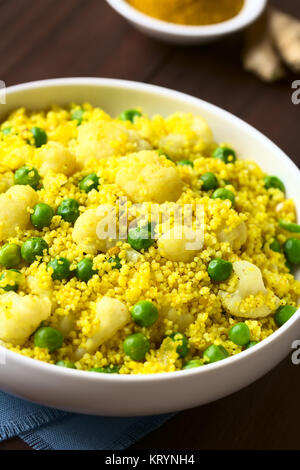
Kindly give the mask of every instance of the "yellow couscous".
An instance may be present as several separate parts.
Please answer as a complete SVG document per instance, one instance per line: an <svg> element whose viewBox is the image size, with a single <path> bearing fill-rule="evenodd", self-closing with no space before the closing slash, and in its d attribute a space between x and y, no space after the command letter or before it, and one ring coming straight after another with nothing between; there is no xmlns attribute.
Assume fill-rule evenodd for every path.
<svg viewBox="0 0 300 470"><path fill-rule="evenodd" d="M103 111L88 104L72 105L66 108L55 106L45 112L29 112L22 108L12 113L0 127L0 342L8 349L35 359L80 370L127 374L140 374L177 371L214 362L253 346L270 335L295 313L300 292L300 284L292 274L293 266L300 263L300 239L293 200L286 199L284 186L278 177L266 175L253 160L240 160L228 143L215 143L212 131L202 117L179 112L163 119L159 114L151 118L137 110L128 110L113 119Z"/></svg>

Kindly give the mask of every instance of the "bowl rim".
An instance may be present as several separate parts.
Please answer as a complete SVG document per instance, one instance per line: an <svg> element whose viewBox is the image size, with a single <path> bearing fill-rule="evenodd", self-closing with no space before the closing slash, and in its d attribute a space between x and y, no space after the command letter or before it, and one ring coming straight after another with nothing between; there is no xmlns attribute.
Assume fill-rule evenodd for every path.
<svg viewBox="0 0 300 470"><path fill-rule="evenodd" d="M109 5L122 16L126 19L146 29L150 29L165 34L191 38L196 37L200 38L210 37L232 33L241 29L242 29L256 20L264 10L267 4L267 0L244 0L244 5L239 13L234 17L226 21L217 24L197 26L189 25L180 25L173 23L160 20L147 15L141 12L132 6L125 0L106 0Z"/></svg>
<svg viewBox="0 0 300 470"><path fill-rule="evenodd" d="M222 367L228 367L260 352L265 348L276 342L276 340L295 324L300 316L300 307L295 314L282 326L268 337L249 349L220 361L197 368L179 371L137 375L133 374L109 374L86 371L64 368L21 355L0 345L0 355L10 361L36 369L43 369L51 374L72 377L76 380L92 381L96 380L116 383L133 382L147 382L179 379L184 377L204 374L218 369ZM250 139L252 136L268 145L290 169L300 175L300 171L291 159L274 143L267 137L248 123L229 112L217 106L199 98L167 88L145 83L119 79L86 77L71 77L67 78L46 79L38 81L34 81L11 86L6 89L6 97L25 91L47 88L63 87L94 86L126 89L161 95L196 105L201 105L209 111L214 112L225 119L231 121L247 131Z"/></svg>

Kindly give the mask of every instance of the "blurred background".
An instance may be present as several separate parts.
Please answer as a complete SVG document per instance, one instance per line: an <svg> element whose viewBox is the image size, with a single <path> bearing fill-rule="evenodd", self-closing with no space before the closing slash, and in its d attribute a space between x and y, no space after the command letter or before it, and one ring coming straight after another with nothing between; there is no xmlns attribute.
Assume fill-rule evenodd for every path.
<svg viewBox="0 0 300 470"><path fill-rule="evenodd" d="M146 82L168 87L200 97L233 112L258 128L280 145L292 156L298 139L298 124L300 108L291 103L291 83L294 78L288 75L286 79L281 82L269 85L261 82L254 76L244 71L241 64L241 53L243 45L243 32L210 45L181 47L163 44L145 36L134 29L108 6L105 0L0 0L1 55L0 78L8 85L39 79L73 76L97 76L119 78ZM300 18L300 7L299 0L272 0L268 2Z"/></svg>
<svg viewBox="0 0 300 470"><path fill-rule="evenodd" d="M134 29L102 0L0 0L1 59L0 64L0 80L4 80L7 86L27 81L58 77L81 76L109 77L140 81L167 87L191 94L229 110L257 128L278 144L300 166L300 137L299 133L300 107L292 103L292 82L300 77L289 72L283 80L273 83L265 83L243 69L241 58L244 33L238 33L219 42L202 46L181 47L164 44L143 35ZM277 368L255 384L240 392L217 402L194 410L182 413L134 446L140 449L265 449L300 449L299 432L296 417L300 415L299 386L299 369L288 359ZM270 0L269 3L300 19L300 0ZM0 450L6 448L14 449L26 447L21 441L14 440L0 445Z"/></svg>

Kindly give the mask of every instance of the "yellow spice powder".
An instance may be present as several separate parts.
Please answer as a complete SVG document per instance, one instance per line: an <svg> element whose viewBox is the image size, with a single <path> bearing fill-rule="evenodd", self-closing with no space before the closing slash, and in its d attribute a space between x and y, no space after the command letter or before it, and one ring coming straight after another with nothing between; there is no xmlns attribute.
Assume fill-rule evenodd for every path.
<svg viewBox="0 0 300 470"><path fill-rule="evenodd" d="M207 25L219 23L230 19L237 15L241 10L244 4L244 0L220 0L216 1L210 0L128 0L128 3L145 14L161 20L173 23L185 25Z"/></svg>

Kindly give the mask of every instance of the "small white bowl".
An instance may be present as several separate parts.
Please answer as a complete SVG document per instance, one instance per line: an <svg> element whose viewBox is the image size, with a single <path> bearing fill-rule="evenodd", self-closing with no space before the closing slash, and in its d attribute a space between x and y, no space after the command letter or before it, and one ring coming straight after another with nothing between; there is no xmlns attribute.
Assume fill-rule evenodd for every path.
<svg viewBox="0 0 300 470"><path fill-rule="evenodd" d="M116 10L119 14L129 21L134 27L148 35L166 42L180 44L198 44L210 42L221 38L226 35L242 30L256 20L263 11L268 0L245 0L245 4L240 13L233 18L224 22L212 25L202 26L191 26L179 25L159 20L144 14L134 8L125 0L106 0L112 8Z"/></svg>
<svg viewBox="0 0 300 470"><path fill-rule="evenodd" d="M300 339L300 309L288 322L266 339L253 348L219 362L195 369L175 372L149 375L117 375L86 372L68 369L37 361L0 347L0 388L10 393L40 404L71 411L99 415L123 416L156 414L180 410L193 407L213 401L241 389L265 374L288 354L293 340ZM7 104L0 106L0 119L15 108L23 106L29 109L44 109L55 103L59 105L66 105L72 102L80 103L88 101L95 106L99 106L113 116L117 116L122 110L139 106L150 116L159 113L166 116L177 111L188 112L203 116L208 122L214 133L216 141L231 143L241 159L254 159L266 173L280 175L287 189L287 197L294 199L299 221L300 211L300 172L291 160L272 142L252 127L231 114L202 100L171 90L146 84L119 80L92 78L68 78L28 83L8 88L6 95Z"/></svg>

